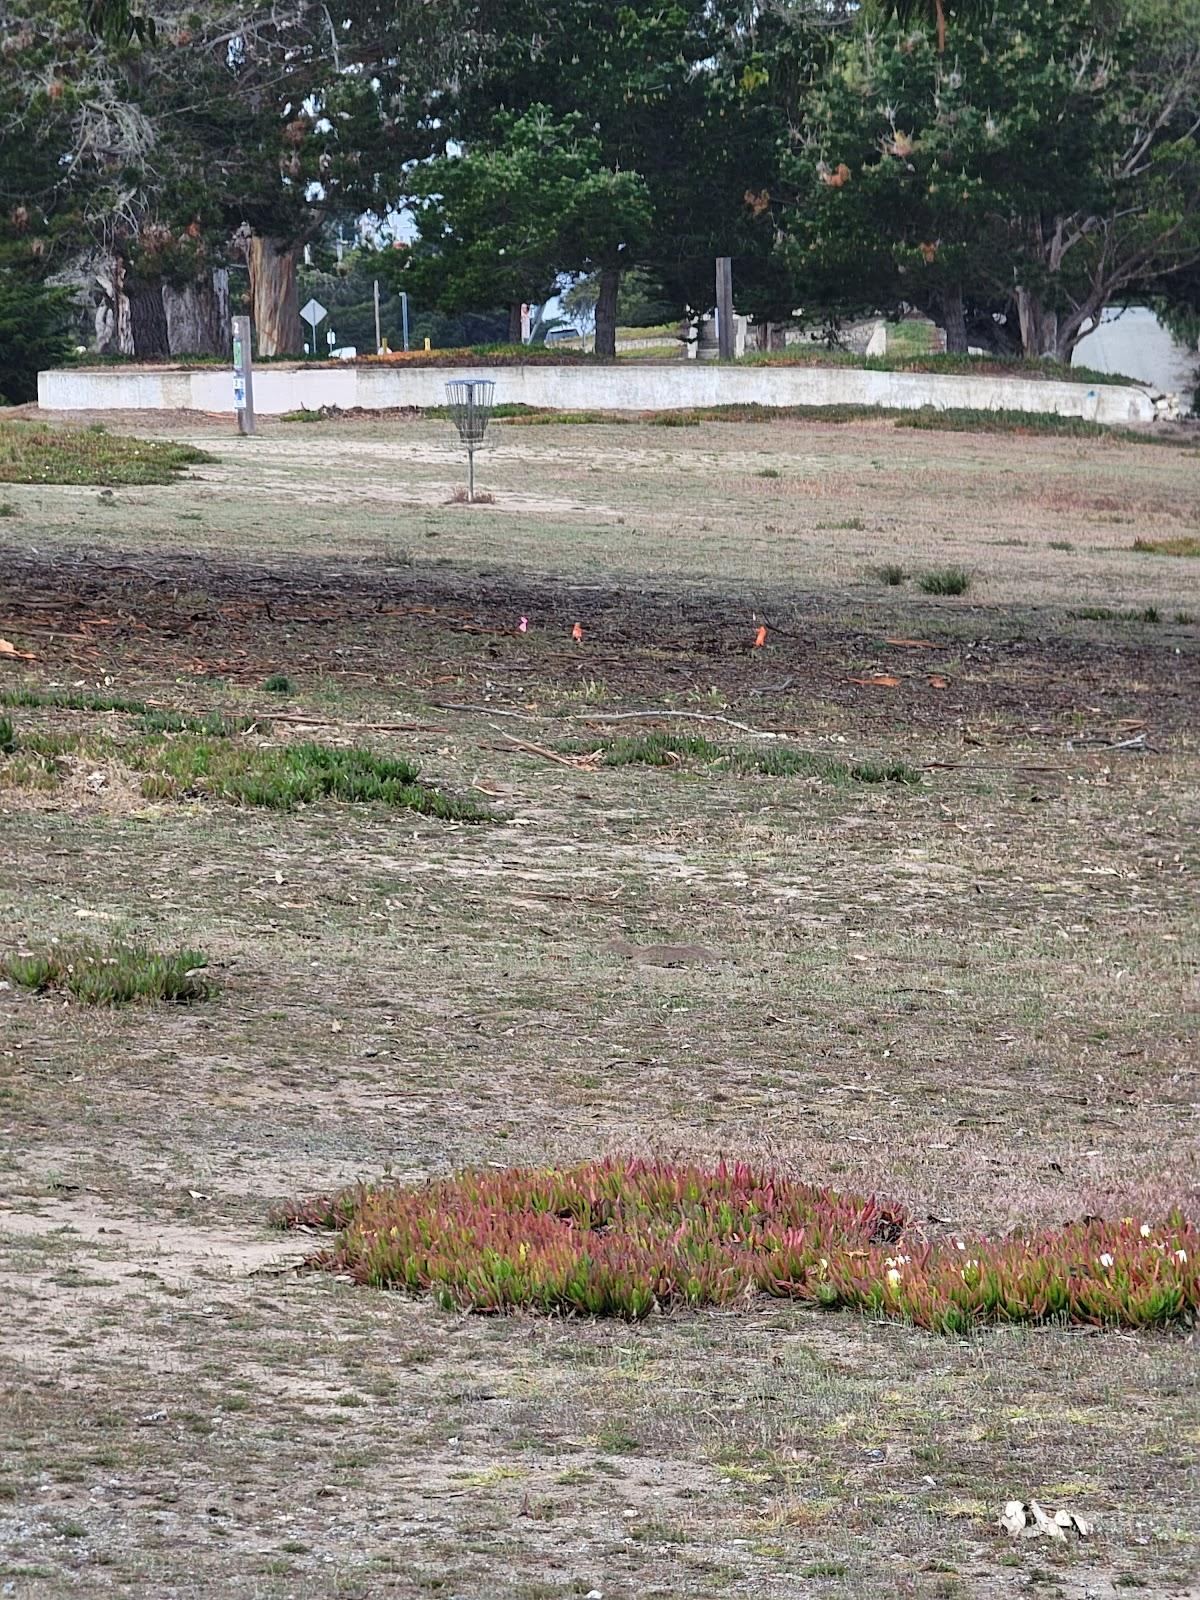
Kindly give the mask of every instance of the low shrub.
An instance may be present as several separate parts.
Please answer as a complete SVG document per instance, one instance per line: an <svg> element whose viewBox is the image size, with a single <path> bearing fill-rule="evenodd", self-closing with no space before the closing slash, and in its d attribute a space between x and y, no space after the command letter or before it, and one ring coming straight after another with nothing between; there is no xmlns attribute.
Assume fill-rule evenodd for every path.
<svg viewBox="0 0 1200 1600"><path fill-rule="evenodd" d="M43 691L26 688L0 689L0 703L11 707L64 709L102 713L113 711L141 715L150 714L151 708L143 701L89 692L65 691Z"/></svg>
<svg viewBox="0 0 1200 1600"><path fill-rule="evenodd" d="M1189 535L1152 539L1139 537L1134 540L1132 549L1138 552L1172 556L1193 557L1200 556L1200 536Z"/></svg>
<svg viewBox="0 0 1200 1600"><path fill-rule="evenodd" d="M780 366L850 367L862 370L999 377L1094 384L1143 384L1141 380L1041 358L1004 358L993 355L972 355L947 352L900 350L877 356L865 356L849 350L832 350L822 344L810 343L788 345L784 350L767 352L753 351L738 359L742 364Z"/></svg>
<svg viewBox="0 0 1200 1600"><path fill-rule="evenodd" d="M173 482L186 466L213 461L211 454L190 445L110 435L90 429L52 428L37 423L0 421L0 482L35 484L78 484L111 486L165 484Z"/></svg>
<svg viewBox="0 0 1200 1600"><path fill-rule="evenodd" d="M668 731L618 737L601 744L573 741L559 746L562 751L576 755L598 754L604 766L640 765L667 769L693 762L741 773L753 773L775 777L812 777L840 786L858 783L900 782L914 787L923 781L922 771L901 761L868 759L849 761L776 743L764 749L730 751L703 736Z"/></svg>
<svg viewBox="0 0 1200 1600"><path fill-rule="evenodd" d="M893 562L881 564L870 569L872 575L887 586L897 587L903 584L907 576L905 569L901 564Z"/></svg>
<svg viewBox="0 0 1200 1600"><path fill-rule="evenodd" d="M16 985L35 991L62 990L83 1003L97 1005L120 1005L142 1000L185 1005L214 995L216 987L204 974L207 958L197 950L159 951L141 944L105 944L83 941L65 945L53 945L38 953L7 957L0 968L4 976Z"/></svg>
<svg viewBox="0 0 1200 1600"><path fill-rule="evenodd" d="M943 569L935 569L922 574L918 580L918 586L925 593L938 596L958 596L967 592L971 586L971 576L964 568L951 566Z"/></svg>
<svg viewBox="0 0 1200 1600"><path fill-rule="evenodd" d="M1137 609L1118 610L1102 606L1086 606L1071 609L1067 615L1076 620L1138 622L1153 624L1159 623L1162 619L1160 610L1154 606Z"/></svg>
<svg viewBox="0 0 1200 1600"><path fill-rule="evenodd" d="M24 732L18 737L10 718L0 719L0 788L39 791L52 791L60 785L65 764L63 759L77 749L80 741L76 736L37 732Z"/></svg>
<svg viewBox="0 0 1200 1600"><path fill-rule="evenodd" d="M61 709L104 714L116 712L138 717L141 731L151 733L193 732L225 737L247 730L254 725L254 718L242 716L229 717L217 712L208 712L200 716L152 706L141 700L84 691L46 691L19 688L0 691L0 705L40 709Z"/></svg>
<svg viewBox="0 0 1200 1600"><path fill-rule="evenodd" d="M476 1170L417 1188L387 1181L285 1206L273 1215L276 1225L333 1228L338 1237L309 1258L310 1267L348 1275L361 1285L433 1292L443 1306L488 1313L525 1309L642 1319L656 1309L738 1304L756 1293L892 1318L944 1333L963 1333L988 1324L1059 1322L1133 1328L1193 1325L1200 1307L1200 1232L1177 1213L1158 1223L1086 1221L996 1240L965 1234L933 1243L923 1238L909 1213L868 1196L838 1193L739 1165L701 1166L632 1159L599 1161L567 1169Z"/></svg>
<svg viewBox="0 0 1200 1600"><path fill-rule="evenodd" d="M147 774L141 787L148 798L173 798L200 794L239 804L286 810L324 798L356 803L374 802L447 820L471 822L493 820L495 815L473 803L418 783L418 768L406 759L383 756L357 747L339 748L310 743L258 747L190 733L175 739L160 739L125 752L130 765Z"/></svg>
<svg viewBox="0 0 1200 1600"><path fill-rule="evenodd" d="M151 709L139 718L138 726L144 732L153 734L190 732L214 737L229 738L254 726L254 719L241 716L231 718L215 711L199 716L162 709Z"/></svg>
<svg viewBox="0 0 1200 1600"><path fill-rule="evenodd" d="M720 747L702 736L667 732L653 732L645 734L620 737L611 741L603 752L603 765L610 766L641 765L656 767L678 766L686 759L708 762L717 760L723 754Z"/></svg>
<svg viewBox="0 0 1200 1600"><path fill-rule="evenodd" d="M285 674L278 673L268 676L263 683L263 689L268 692L280 694L289 694L294 692L295 686L292 680Z"/></svg>
<svg viewBox="0 0 1200 1600"><path fill-rule="evenodd" d="M868 759L847 762L837 758L787 747L776 746L762 751L740 752L730 759L730 765L741 771L752 771L771 776L790 777L813 777L839 787L855 784L899 783L915 787L922 783L924 774L918 769L898 760L887 761Z"/></svg>

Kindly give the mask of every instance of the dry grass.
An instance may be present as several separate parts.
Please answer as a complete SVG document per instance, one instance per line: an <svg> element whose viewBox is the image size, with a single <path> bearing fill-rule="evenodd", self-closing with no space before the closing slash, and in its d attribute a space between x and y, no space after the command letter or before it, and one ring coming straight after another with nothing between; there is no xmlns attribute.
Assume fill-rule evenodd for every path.
<svg viewBox="0 0 1200 1600"><path fill-rule="evenodd" d="M1133 549L1138 552L1164 555L1189 557L1200 556L1200 536L1190 535L1182 535L1177 537L1153 539L1139 538L1134 540Z"/></svg>
<svg viewBox="0 0 1200 1600"><path fill-rule="evenodd" d="M587 1594L921 1597L1187 1593L1198 1536L1192 1440L1200 1423L1187 1346L1177 1337L1010 1329L962 1340L781 1303L668 1315L628 1328L576 1320L457 1319L427 1303L269 1266L310 1252L264 1227L276 1201L389 1173L414 1181L471 1166L580 1161L621 1150L704 1161L746 1156L803 1182L889 1196L931 1238L1196 1207L1193 856L1197 645L1193 564L1146 561L1131 540L1177 536L1195 507L1186 454L1121 444L794 425L513 430L487 462L499 501L486 526L442 505L462 466L448 425L344 423L264 430L227 453L183 514L170 487L140 493L116 525L67 489L22 490L21 543L6 553L6 634L37 659L4 665L18 740L67 755L87 781L98 716L114 749L150 739L136 720L154 705L236 726L227 738L187 729L164 740L355 745L420 764L422 780L503 814L486 829L326 800L292 812L197 803L76 808L66 790L0 789L0 908L8 951L130 927L156 949L202 946L230 979L204 1007L89 1008L0 989L0 1125L7 1129L0 1222L0 1540L11 1579L42 1598L98 1587L190 1596L249 1585L259 1595ZM1094 1542L1062 1552L1000 1535L993 1510L1012 1495L1074 1505L1099 1524ZM782 749L922 771L921 785L741 771L724 756ZM723 759L581 767L560 746L599 751L627 733L704 737ZM911 573L962 564L979 585L954 604L865 576L885 556ZM588 720L667 706L779 733L769 741L719 723ZM261 686L283 663L296 689L285 703Z"/></svg>

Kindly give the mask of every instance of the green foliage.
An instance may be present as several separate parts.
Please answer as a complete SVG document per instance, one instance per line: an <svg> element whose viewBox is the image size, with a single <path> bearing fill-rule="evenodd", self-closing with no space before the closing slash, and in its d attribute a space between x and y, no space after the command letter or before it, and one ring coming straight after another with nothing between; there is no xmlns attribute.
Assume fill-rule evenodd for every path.
<svg viewBox="0 0 1200 1600"><path fill-rule="evenodd" d="M17 707L36 708L54 708L102 713L115 711L136 714L149 714L151 709L144 701L94 693L89 691L59 690L44 691L25 688L0 689L0 704Z"/></svg>
<svg viewBox="0 0 1200 1600"><path fill-rule="evenodd" d="M906 570L901 564L893 562L881 564L871 569L871 573L883 583L888 586L897 587L903 584L907 576Z"/></svg>
<svg viewBox="0 0 1200 1600"><path fill-rule="evenodd" d="M1129 609L1121 610L1103 606L1083 606L1068 611L1069 616L1077 620L1136 622L1155 624L1161 621L1161 614L1157 607L1152 606L1140 609ZM1185 616L1176 620L1188 620Z"/></svg>
<svg viewBox="0 0 1200 1600"><path fill-rule="evenodd" d="M835 758L782 746L775 746L762 751L741 752L729 763L738 770L758 772L769 776L814 778L836 787L846 787L857 784L877 784L896 783L910 787L919 787L924 779L921 771L899 760L885 761L867 759L848 762Z"/></svg>
<svg viewBox="0 0 1200 1600"><path fill-rule="evenodd" d="M702 735L657 731L645 734L617 737L597 746L572 743L560 747L577 755L598 754L604 765L616 767L638 765L659 768L678 768L689 762L738 773L814 778L840 788L854 784L899 783L916 787L924 781L921 771L897 760L883 761L868 759L851 762L777 743L763 749L729 751Z"/></svg>
<svg viewBox="0 0 1200 1600"><path fill-rule="evenodd" d="M277 1226L332 1227L337 1238L310 1257L310 1267L341 1273L372 1287L432 1292L443 1307L495 1313L522 1309L641 1320L655 1310L744 1303L754 1295L793 1299L820 1309L848 1308L953 1335L991 1324L1054 1323L1137 1328L1190 1327L1200 1311L1200 1232L1177 1213L1155 1223L1089 1221L993 1239L965 1232L931 1245L902 1208L722 1162L713 1168L657 1161L608 1159L565 1168L472 1171L417 1187L386 1181L290 1204L272 1214Z"/></svg>
<svg viewBox="0 0 1200 1600"><path fill-rule="evenodd" d="M33 484L78 484L116 486L172 483L187 465L211 462L214 457L192 445L113 436L88 429L52 428L37 423L0 422L0 481Z"/></svg>
<svg viewBox="0 0 1200 1600"><path fill-rule="evenodd" d="M269 676L264 680L263 689L268 692L280 694L289 694L294 692L295 686L292 680L285 674L277 673Z"/></svg>
<svg viewBox="0 0 1200 1600"><path fill-rule="evenodd" d="M971 576L964 568L953 566L940 569L934 569L921 574L918 580L918 586L926 594L941 596L958 596L967 592L971 586Z"/></svg>
<svg viewBox="0 0 1200 1600"><path fill-rule="evenodd" d="M47 792L55 790L61 782L60 762L75 750L79 742L74 736L24 732L18 737L13 729L11 738L0 746L0 788L7 788ZM4 722L12 729L11 719L4 718Z"/></svg>
<svg viewBox="0 0 1200 1600"><path fill-rule="evenodd" d="M685 759L710 762L720 758L721 748L702 736L664 732L647 733L614 739L603 752L603 763L607 766L644 765L656 767L677 766Z"/></svg>
<svg viewBox="0 0 1200 1600"><path fill-rule="evenodd" d="M67 331L71 299L65 290L49 287L10 268L0 267L0 404L20 404L37 399L37 375L39 370L60 364L69 349Z"/></svg>
<svg viewBox="0 0 1200 1600"><path fill-rule="evenodd" d="M848 367L867 371L914 372L954 376L978 376L1052 382L1069 382L1089 385L1139 383L1140 379L1044 358L1000 357L993 354L976 355L933 351L913 354L894 351L870 356L812 341L788 346L782 351L749 351L739 359L739 365L762 366Z"/></svg>
<svg viewBox="0 0 1200 1600"><path fill-rule="evenodd" d="M0 754L11 754L16 748L16 735L14 725L11 719L6 716L0 716Z"/></svg>
<svg viewBox="0 0 1200 1600"><path fill-rule="evenodd" d="M139 718L139 731L152 734L189 732L215 738L230 738L254 726L254 719L249 717L228 717L218 712L210 712L202 716L195 716L171 710L152 708Z"/></svg>
<svg viewBox="0 0 1200 1600"><path fill-rule="evenodd" d="M427 164L414 177L419 197L414 209L419 237L411 250L396 253L401 264L396 284L451 313L498 302L508 304L547 299L561 274L615 263L623 250L638 250L649 231L651 206L638 174L606 167L602 147L577 113L556 118L545 105L535 104L520 115L502 113L495 118L487 140ZM519 220L514 214L514 197L518 197Z"/></svg>
<svg viewBox="0 0 1200 1600"><path fill-rule="evenodd" d="M144 772L143 791L149 798L212 797L236 804L286 810L327 798L350 803L377 803L446 820L472 822L492 820L492 814L470 801L451 796L417 782L418 768L407 760L380 755L357 747L339 748L305 742L288 745L256 747L190 733L177 738L154 740L125 753L131 765Z"/></svg>
<svg viewBox="0 0 1200 1600"><path fill-rule="evenodd" d="M146 945L81 941L52 946L38 953L8 956L0 966L0 971L10 982L39 993L57 989L86 1004L114 1006L142 1000L184 1005L208 998L216 992L216 985L203 974L208 959L196 949L160 951Z"/></svg>
<svg viewBox="0 0 1200 1600"><path fill-rule="evenodd" d="M1089 0L1013 0L1002 7L981 6L955 18L951 48L943 52L932 26L867 18L818 48L803 105L789 104L807 132L782 159L794 207L777 212L787 232L784 254L812 300L847 311L909 303L931 309L965 343L964 315L974 304L980 329L996 334L993 310L1004 312L1026 355L1068 358L1081 331L1128 283L1162 280L1195 258L1200 242L1200 154L1191 110L1200 91L1200 57L1193 47L1200 16L1195 0L1096 6Z"/></svg>

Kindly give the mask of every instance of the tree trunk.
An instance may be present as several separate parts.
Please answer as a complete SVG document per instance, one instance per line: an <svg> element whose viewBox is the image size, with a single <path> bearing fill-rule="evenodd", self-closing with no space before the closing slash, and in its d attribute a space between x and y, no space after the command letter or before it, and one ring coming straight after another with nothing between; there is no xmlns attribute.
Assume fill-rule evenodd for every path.
<svg viewBox="0 0 1200 1600"><path fill-rule="evenodd" d="M523 319L523 302L511 302L508 308L508 319L507 342L511 344L518 344L522 343Z"/></svg>
<svg viewBox="0 0 1200 1600"><path fill-rule="evenodd" d="M112 258L111 267L107 275L97 274L97 281L104 298L97 310L95 319L97 346L98 351L103 354L134 355L134 343L130 312L130 304L126 288L126 269L124 259L118 255Z"/></svg>
<svg viewBox="0 0 1200 1600"><path fill-rule="evenodd" d="M249 239L247 249L251 297L251 311L258 355L262 357L302 353L304 342L299 314L297 269L302 246L277 237L252 234Z"/></svg>
<svg viewBox="0 0 1200 1600"><path fill-rule="evenodd" d="M1030 358L1053 358L1057 355L1059 343L1057 313L1043 304L1039 298L1026 289L1017 288L1016 298L1023 356Z"/></svg>
<svg viewBox="0 0 1200 1600"><path fill-rule="evenodd" d="M216 269L208 277L195 280L180 287L164 284L162 294L170 353L174 355L189 354L225 355L230 347L228 304L228 274L226 269Z"/></svg>
<svg viewBox="0 0 1200 1600"><path fill-rule="evenodd" d="M621 270L613 265L602 268L599 277L599 289L595 312L595 335L594 348L596 354L616 358L617 305Z"/></svg>
<svg viewBox="0 0 1200 1600"><path fill-rule="evenodd" d="M966 354L968 349L968 342L961 284L953 284L942 291L942 324L945 335L945 348L948 353Z"/></svg>
<svg viewBox="0 0 1200 1600"><path fill-rule="evenodd" d="M129 302L130 321L135 355L141 359L162 359L171 355L161 281L144 281L131 276L126 279L126 291Z"/></svg>

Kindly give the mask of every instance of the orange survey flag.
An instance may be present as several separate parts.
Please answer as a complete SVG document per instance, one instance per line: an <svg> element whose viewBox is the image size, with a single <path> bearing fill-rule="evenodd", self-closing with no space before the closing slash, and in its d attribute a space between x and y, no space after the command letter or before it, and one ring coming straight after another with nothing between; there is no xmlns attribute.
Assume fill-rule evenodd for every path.
<svg viewBox="0 0 1200 1600"><path fill-rule="evenodd" d="M765 625L760 625L758 628L753 648L762 648L765 644L767 636L767 629Z"/></svg>
<svg viewBox="0 0 1200 1600"><path fill-rule="evenodd" d="M574 641L578 642L582 642L583 636L583 631L580 623L576 622L573 627L571 636Z"/></svg>

